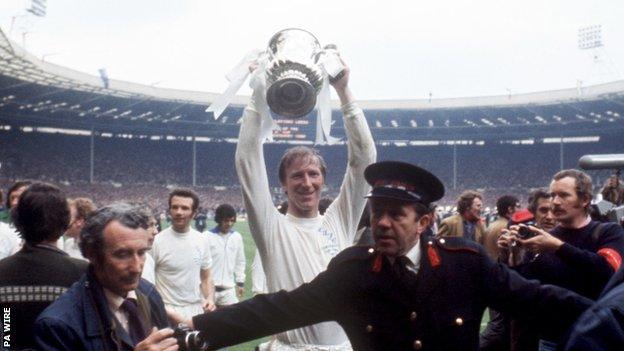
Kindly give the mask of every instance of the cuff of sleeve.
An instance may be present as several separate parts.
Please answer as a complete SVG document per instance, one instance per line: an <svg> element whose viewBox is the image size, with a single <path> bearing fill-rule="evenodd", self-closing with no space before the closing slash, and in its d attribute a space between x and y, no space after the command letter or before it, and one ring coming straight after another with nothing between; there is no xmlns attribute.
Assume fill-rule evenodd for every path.
<svg viewBox="0 0 624 351"><path fill-rule="evenodd" d="M237 281L236 286L243 288L241 287L244 287L244 282L238 282Z"/></svg>
<svg viewBox="0 0 624 351"><path fill-rule="evenodd" d="M363 113L362 109L358 106L356 102L350 102L346 104L341 106L341 109L345 117L349 116L350 117L354 117L358 115Z"/></svg>
<svg viewBox="0 0 624 351"><path fill-rule="evenodd" d="M193 329L199 331L202 335L203 340L205 340L209 346L213 343L214 339L211 341L209 336L211 335L209 328L210 324L209 322L205 321L206 317L206 313L198 315L192 317Z"/></svg>
<svg viewBox="0 0 624 351"><path fill-rule="evenodd" d="M205 329L203 314L199 314L192 317L193 327L195 330L204 331Z"/></svg>

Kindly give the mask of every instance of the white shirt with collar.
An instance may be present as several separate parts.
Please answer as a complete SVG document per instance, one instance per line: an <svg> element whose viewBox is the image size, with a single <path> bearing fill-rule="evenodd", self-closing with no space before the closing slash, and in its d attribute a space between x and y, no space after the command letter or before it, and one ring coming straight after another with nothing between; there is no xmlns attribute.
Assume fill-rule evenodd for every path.
<svg viewBox="0 0 624 351"><path fill-rule="evenodd" d="M406 266L406 268L414 273L418 273L420 266L421 253L422 251L420 246L420 242L418 241L405 255L405 256L409 261L409 262Z"/></svg>
<svg viewBox="0 0 624 351"><path fill-rule="evenodd" d="M210 243L210 251L212 259L212 266L211 268L213 277L214 285L218 287L228 288L232 288L237 284L244 284L245 280L245 273L246 259L244 253L244 246L241 234L232 230L225 234L218 231L218 227L205 233Z"/></svg>
<svg viewBox="0 0 624 351"><path fill-rule="evenodd" d="M121 304L122 305L126 298L136 299L138 298L135 291L129 291L127 297L125 298L105 288L103 288L104 293L109 309L114 316L121 325L124 330L129 334L129 327L128 316L127 312L121 309Z"/></svg>

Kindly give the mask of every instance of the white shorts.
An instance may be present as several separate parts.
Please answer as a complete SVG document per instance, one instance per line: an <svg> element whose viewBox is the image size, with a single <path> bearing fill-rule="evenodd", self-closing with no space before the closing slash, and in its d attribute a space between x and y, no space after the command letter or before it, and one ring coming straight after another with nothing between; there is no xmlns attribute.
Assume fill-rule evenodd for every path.
<svg viewBox="0 0 624 351"><path fill-rule="evenodd" d="M239 301L236 294L236 290L233 286L233 288L226 289L219 292L215 291L215 304L218 306L222 306L234 304L239 302Z"/></svg>
<svg viewBox="0 0 624 351"><path fill-rule="evenodd" d="M348 341L340 345L321 345L299 344L286 344L277 339L273 337L270 341L258 345L258 349L261 351L352 351L352 347Z"/></svg>
<svg viewBox="0 0 624 351"><path fill-rule="evenodd" d="M203 307L201 303L196 303L198 304L180 305L165 304L165 307L170 308L176 312L180 314L186 319L190 319L194 316L204 313Z"/></svg>

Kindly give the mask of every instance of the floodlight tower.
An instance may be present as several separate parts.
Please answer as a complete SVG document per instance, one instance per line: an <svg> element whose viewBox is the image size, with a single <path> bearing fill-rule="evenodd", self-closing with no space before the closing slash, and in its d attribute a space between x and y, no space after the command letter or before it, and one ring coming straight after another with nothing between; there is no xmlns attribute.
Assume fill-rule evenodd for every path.
<svg viewBox="0 0 624 351"><path fill-rule="evenodd" d="M609 57L604 45L602 38L602 25L591 25L593 26L581 27L578 31L578 49L585 51L590 55L592 62L592 71L589 78L594 78L599 81L609 81L619 79L620 75L616 66Z"/></svg>
<svg viewBox="0 0 624 351"><path fill-rule="evenodd" d="M602 32L602 25L592 25L594 26L583 27L578 30L578 48L582 50L594 49L598 48L603 47L601 30Z"/></svg>

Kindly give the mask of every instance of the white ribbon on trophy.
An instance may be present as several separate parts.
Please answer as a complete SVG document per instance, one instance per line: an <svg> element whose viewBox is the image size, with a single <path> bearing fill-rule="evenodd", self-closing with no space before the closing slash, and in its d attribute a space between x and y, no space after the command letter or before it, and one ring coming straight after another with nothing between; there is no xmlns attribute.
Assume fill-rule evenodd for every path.
<svg viewBox="0 0 624 351"><path fill-rule="evenodd" d="M332 137L330 134L332 123L332 114L330 98L329 77L327 73L323 69L324 75L322 88L317 98L317 106L316 104L317 114L316 133L315 144L320 145L324 144L333 145L340 141L340 138Z"/></svg>
<svg viewBox="0 0 624 351"><path fill-rule="evenodd" d="M258 66L251 75L249 84L254 93L251 98L255 101L254 105L260 111L256 111L261 115L261 139L272 140L272 131L281 129L271 117L269 107L266 101L266 78L265 74L268 64L268 54L264 51L258 49L254 49L245 55L234 68L233 68L226 74L226 78L230 83L224 92L216 98L210 106L204 111L212 112L215 120L219 118L223 112L229 105L236 94L250 75L250 65Z"/></svg>
<svg viewBox="0 0 624 351"><path fill-rule="evenodd" d="M214 118L218 119L230 103L240 88L250 75L249 68L252 64L258 67L251 73L250 86L254 91L252 98L262 120L260 137L264 140L272 140L272 131L280 129L278 125L271 117L270 108L267 99L267 74L276 72L275 68L284 63L283 61L271 61L271 48L275 49L275 39L281 39L280 35L287 37L287 34L293 32L297 35L304 33L312 37L317 46L318 43L312 34L298 29L289 29L277 33L270 42L269 49L264 51L254 50L248 53L226 76L230 84L222 95L218 96L205 111L214 113ZM322 75L322 86L316 97L317 120L315 144L335 144L341 139L330 136L332 121L329 82L329 76L325 65L321 63L319 71ZM322 51L322 61L327 62L331 55ZM335 52L335 46L331 46L332 50L327 50ZM275 94L271 97L275 100Z"/></svg>

